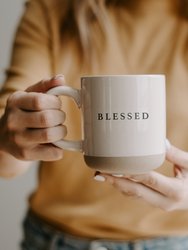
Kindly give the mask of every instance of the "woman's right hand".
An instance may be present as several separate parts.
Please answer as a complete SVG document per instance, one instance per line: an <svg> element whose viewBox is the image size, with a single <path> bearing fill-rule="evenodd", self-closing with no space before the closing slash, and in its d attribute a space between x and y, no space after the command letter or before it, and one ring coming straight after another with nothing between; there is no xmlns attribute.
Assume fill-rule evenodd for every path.
<svg viewBox="0 0 188 250"><path fill-rule="evenodd" d="M52 142L60 140L66 135L66 128L63 124L65 120L65 114L61 109L61 102L58 97L51 95L45 94L50 88L64 84L64 80L63 76L58 76L49 80L44 80L30 87L24 91L17 91L8 98L6 107L3 115L0 120L0 150L10 154L20 160L31 161L36 160L51 161L61 159L63 156L63 150L53 145Z"/></svg>

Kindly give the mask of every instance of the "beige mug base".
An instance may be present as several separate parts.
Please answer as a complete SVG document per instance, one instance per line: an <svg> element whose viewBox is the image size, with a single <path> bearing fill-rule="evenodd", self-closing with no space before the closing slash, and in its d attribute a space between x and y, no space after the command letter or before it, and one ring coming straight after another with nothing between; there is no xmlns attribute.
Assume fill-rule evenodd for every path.
<svg viewBox="0 0 188 250"><path fill-rule="evenodd" d="M157 168L161 166L163 163L165 159L165 153L160 154L144 156L124 157L100 157L84 155L84 159L87 165L91 168L97 171L113 174L118 174L116 175L123 174L121 175L134 174L142 174Z"/></svg>

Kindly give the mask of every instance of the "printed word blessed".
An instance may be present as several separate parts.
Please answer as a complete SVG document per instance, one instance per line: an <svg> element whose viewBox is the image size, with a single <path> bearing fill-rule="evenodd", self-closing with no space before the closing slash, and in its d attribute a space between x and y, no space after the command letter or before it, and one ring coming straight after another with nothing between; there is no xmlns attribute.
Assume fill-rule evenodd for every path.
<svg viewBox="0 0 188 250"><path fill-rule="evenodd" d="M149 113L145 112L130 112L126 113L122 112L123 113L119 113L113 112L115 113L98 113L97 116L97 120L108 120L106 121L115 120L147 120L149 117Z"/></svg>

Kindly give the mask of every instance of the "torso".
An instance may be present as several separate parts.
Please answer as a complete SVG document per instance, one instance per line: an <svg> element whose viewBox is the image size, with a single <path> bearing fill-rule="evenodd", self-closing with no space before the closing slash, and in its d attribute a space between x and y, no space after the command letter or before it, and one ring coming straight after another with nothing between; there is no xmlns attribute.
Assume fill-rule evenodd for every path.
<svg viewBox="0 0 188 250"><path fill-rule="evenodd" d="M92 179L94 172L87 167L84 163L80 153L65 152L64 159L60 161L49 164L43 163L40 176L40 184L38 189L31 199L31 206L33 211L50 223L67 232L72 234L94 238L99 237L115 239L130 239L161 236L162 235L175 235L183 233L188 234L188 212L175 212L167 213L151 206L139 200L124 196L112 187L104 183L97 183ZM167 77L167 136L172 143L188 151L188 141L185 135L187 134L188 112L185 108L187 106L188 92L188 67L186 55L188 32L188 22L180 19L169 11L162 12L163 8L169 8L169 4L164 6L164 0L146 1L149 5L145 7L138 13L136 18L123 10L117 15L110 10L109 13L110 23L109 38L100 61L97 60L95 70L91 73L102 74L111 74L164 73ZM67 113L67 124L69 132L74 139L80 136L80 126L76 125L80 122L80 114L72 103L64 100L64 107ZM81 73L72 74L74 67L70 62L70 67L66 69L68 81L75 87L79 87L79 78ZM167 161L158 171L171 175L172 167ZM64 58L59 58L58 70L65 67ZM124 23L119 23L120 18L124 19ZM74 65L74 60L70 60Z"/></svg>

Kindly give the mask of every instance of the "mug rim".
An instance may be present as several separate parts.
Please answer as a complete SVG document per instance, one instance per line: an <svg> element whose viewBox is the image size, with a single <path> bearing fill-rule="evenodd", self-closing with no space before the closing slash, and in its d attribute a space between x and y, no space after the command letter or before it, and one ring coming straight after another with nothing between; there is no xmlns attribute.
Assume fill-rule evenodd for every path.
<svg viewBox="0 0 188 250"><path fill-rule="evenodd" d="M106 74L102 75L102 74L100 75L85 75L81 76L81 80L83 78L105 78L110 77L114 78L123 77L135 78L140 77L144 78L145 77L151 78L153 77L157 77L162 78L160 77L165 77L165 74L121 74L123 75L119 74L115 75L117 74L108 75Z"/></svg>

